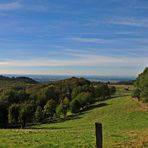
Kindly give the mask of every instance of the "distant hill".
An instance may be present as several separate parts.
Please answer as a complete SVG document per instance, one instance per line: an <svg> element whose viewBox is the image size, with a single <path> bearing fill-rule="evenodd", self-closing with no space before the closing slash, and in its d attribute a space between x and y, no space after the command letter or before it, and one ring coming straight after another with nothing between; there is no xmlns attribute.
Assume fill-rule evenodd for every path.
<svg viewBox="0 0 148 148"><path fill-rule="evenodd" d="M84 78L82 78L72 77L67 79L61 80L60 80L52 82L50 83L58 84L69 85L74 86L88 84L92 83L88 80Z"/></svg>
<svg viewBox="0 0 148 148"><path fill-rule="evenodd" d="M18 78L14 78L16 79L14 80L21 81L31 84L37 84L38 82L33 79L26 77L16 77Z"/></svg>
<svg viewBox="0 0 148 148"><path fill-rule="evenodd" d="M90 83L90 81L84 78L82 78L72 77L67 79L56 81L54 82L60 82L69 83L67 82L74 83L80 83L81 84L86 83Z"/></svg>
<svg viewBox="0 0 148 148"><path fill-rule="evenodd" d="M41 88L45 88L52 85L54 86L63 89L61 88L67 87L71 88L80 86L87 85L87 86L94 83L92 83L92 82L84 78L70 77L72 78L63 79L65 80L50 81L47 83L42 84L41 82L41 85L36 85L33 87L29 88L29 90L33 90L32 89L36 91L36 92L40 90Z"/></svg>
<svg viewBox="0 0 148 148"><path fill-rule="evenodd" d="M3 76L1 75L0 77L0 81L13 82L11 81L16 82L14 81L18 82L21 82L29 84L37 84L38 82L33 79L26 77L9 77Z"/></svg>
<svg viewBox="0 0 148 148"><path fill-rule="evenodd" d="M131 80L129 81L123 81L115 82L111 82L111 84L116 85L133 85L135 81L136 80Z"/></svg>

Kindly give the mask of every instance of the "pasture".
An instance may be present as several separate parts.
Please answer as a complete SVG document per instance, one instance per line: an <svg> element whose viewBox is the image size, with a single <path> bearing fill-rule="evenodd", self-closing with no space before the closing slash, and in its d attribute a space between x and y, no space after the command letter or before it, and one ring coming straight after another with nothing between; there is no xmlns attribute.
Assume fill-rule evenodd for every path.
<svg viewBox="0 0 148 148"><path fill-rule="evenodd" d="M88 111L86 111L81 114L77 115L70 120L65 121L58 123L47 124L43 124L32 127L29 129L0 129L0 147L4 148L7 147L18 147L45 148L49 147L50 148L55 148L59 147L64 148L70 148L68 147L75 148L79 147L86 148L95 148L95 135L94 122L101 122L103 125L103 138L104 148L111 148L118 147L122 148L126 147L132 148L130 147L138 148L142 147L144 148L148 147L148 110L144 108L141 104L132 99L128 96L119 97L109 100L93 104Z"/></svg>

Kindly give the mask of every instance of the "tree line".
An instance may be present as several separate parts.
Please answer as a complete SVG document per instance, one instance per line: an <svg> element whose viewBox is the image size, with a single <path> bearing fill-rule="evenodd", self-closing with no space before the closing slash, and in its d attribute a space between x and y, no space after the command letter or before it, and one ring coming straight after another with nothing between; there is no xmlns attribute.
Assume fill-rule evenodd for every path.
<svg viewBox="0 0 148 148"><path fill-rule="evenodd" d="M69 112L73 114L79 113L88 108L90 104L94 103L95 101L99 101L108 99L114 94L116 90L114 86L110 86L105 83L94 83L82 78L78 78L72 77L72 78L64 80L48 83L50 84L43 84L27 85L24 87L14 87L0 92L0 127L6 128L9 127L20 127L25 128L27 123L38 123L47 121L51 122L56 119L61 118L67 119L67 113Z"/></svg>

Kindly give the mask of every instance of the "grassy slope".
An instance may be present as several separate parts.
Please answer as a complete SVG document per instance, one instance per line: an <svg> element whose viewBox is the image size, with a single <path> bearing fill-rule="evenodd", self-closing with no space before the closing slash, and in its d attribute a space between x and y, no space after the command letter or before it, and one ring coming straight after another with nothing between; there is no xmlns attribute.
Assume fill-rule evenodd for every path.
<svg viewBox="0 0 148 148"><path fill-rule="evenodd" d="M116 147L114 148L123 147L127 147L131 148L132 146L135 148L144 147L148 147L148 111L142 109L139 104L128 97L120 97L111 100L105 101L106 105L101 107L96 107L78 116L77 115L77 119L69 120L61 123L51 124L43 124L35 127L40 129L17 130L13 129L14 130L0 130L0 147L40 147L38 148L47 147L62 147L67 148L80 147L88 148L95 147L95 140L94 123L99 121L103 124L104 144L104 148L109 148Z"/></svg>

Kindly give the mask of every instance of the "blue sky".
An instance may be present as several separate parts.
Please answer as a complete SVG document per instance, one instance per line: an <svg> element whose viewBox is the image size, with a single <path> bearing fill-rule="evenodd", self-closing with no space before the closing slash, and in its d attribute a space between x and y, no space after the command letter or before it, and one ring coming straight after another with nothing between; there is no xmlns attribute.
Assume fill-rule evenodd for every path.
<svg viewBox="0 0 148 148"><path fill-rule="evenodd" d="M148 0L77 0L72 1L70 0L0 0L0 73L3 74L59 74L84 75L100 75L135 76L143 70L148 64Z"/></svg>

